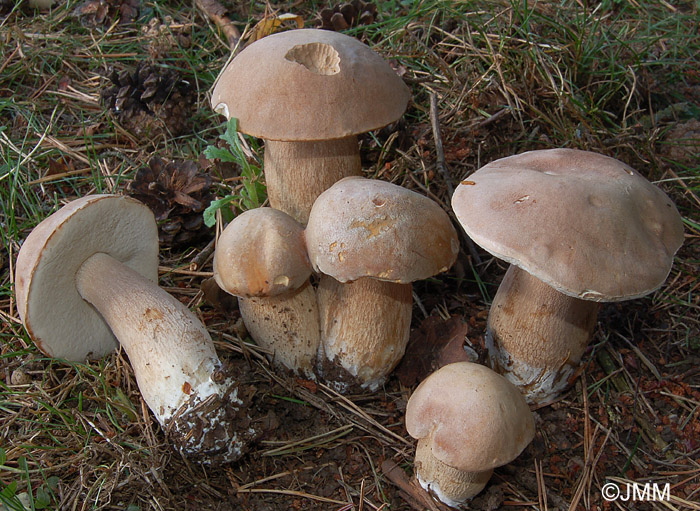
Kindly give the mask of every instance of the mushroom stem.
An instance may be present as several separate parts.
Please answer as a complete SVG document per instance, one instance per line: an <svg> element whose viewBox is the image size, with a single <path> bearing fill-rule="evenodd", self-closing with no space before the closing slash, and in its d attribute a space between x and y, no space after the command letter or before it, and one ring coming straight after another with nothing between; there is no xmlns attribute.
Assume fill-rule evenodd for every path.
<svg viewBox="0 0 700 511"><path fill-rule="evenodd" d="M563 294L517 266L511 265L498 289L490 310L486 340L491 367L503 375L521 390L528 402L546 403L567 387L578 366L596 325L599 303L580 299Z"/></svg>
<svg viewBox="0 0 700 511"><path fill-rule="evenodd" d="M320 372L325 380L339 391L343 391L354 383L373 391L377 389L403 356L409 338L412 307L412 285L382 281L365 277L352 282L341 283L329 276L322 274L317 292L321 322L321 353L319 357Z"/></svg>
<svg viewBox="0 0 700 511"><path fill-rule="evenodd" d="M416 477L424 490L434 493L442 502L452 507L459 507L483 490L493 473L493 469L480 472L472 472L462 471L448 465L436 458L433 454L431 448L432 438L428 436L418 440L415 457L415 467Z"/></svg>
<svg viewBox="0 0 700 511"><path fill-rule="evenodd" d="M336 182L345 177L362 175L360 157L357 137L353 135L342 139L301 142L289 142L266 140L265 145L264 165L268 196L272 207L285 212L306 226L311 208L318 196Z"/></svg>
<svg viewBox="0 0 700 511"><path fill-rule="evenodd" d="M310 379L315 379L314 369L320 341L320 333L318 307L314 290L309 281L301 287L279 296L245 298L239 296L239 308L247 329L257 344L271 352L274 363L279 364Z"/></svg>
<svg viewBox="0 0 700 511"><path fill-rule="evenodd" d="M224 372L209 334L194 314L181 303L154 283L107 254L98 253L85 260L76 276L76 286L79 294L99 312L129 356L143 398L180 452L186 456L198 457L205 462L221 462L232 461L240 457L247 440L254 433L243 420L246 412L240 413L243 402L238 395L238 384Z"/></svg>

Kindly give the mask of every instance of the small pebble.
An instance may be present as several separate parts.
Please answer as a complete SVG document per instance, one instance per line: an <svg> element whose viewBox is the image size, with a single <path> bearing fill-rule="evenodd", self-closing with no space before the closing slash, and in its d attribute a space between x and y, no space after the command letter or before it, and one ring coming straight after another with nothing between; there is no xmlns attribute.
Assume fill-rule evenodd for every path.
<svg viewBox="0 0 700 511"><path fill-rule="evenodd" d="M24 385L31 384L32 380L31 376L21 369L15 369L10 376L10 385Z"/></svg>

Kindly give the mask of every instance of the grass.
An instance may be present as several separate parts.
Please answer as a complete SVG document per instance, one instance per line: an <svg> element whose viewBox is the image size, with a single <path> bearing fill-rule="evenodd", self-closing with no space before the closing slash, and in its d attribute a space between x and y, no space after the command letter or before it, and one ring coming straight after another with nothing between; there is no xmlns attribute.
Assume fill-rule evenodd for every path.
<svg viewBox="0 0 700 511"><path fill-rule="evenodd" d="M134 23L87 26L74 15L79 0L66 0L48 14L17 8L0 22L0 382L0 509L33 509L362 509L405 510L415 508L378 468L388 459L411 471L413 446L403 427L402 411L410 391L393 379L377 395L338 396L329 389L275 375L264 358L236 327L237 310L219 310L203 299L199 284L212 272L209 264L188 274L187 267L207 242L190 247L162 247L160 284L194 309L213 335L222 358L250 357L258 411L269 422L265 440L240 462L217 470L185 463L167 447L163 433L140 398L127 358L122 353L77 365L51 360L38 351L20 324L13 293L13 265L22 242L35 225L66 202L89 193L124 193L135 172L153 157L197 160L207 147L215 144L226 127L208 105L207 93L230 54L225 39L191 2L141 2L140 16ZM474 510L507 505L532 509L616 509L601 498L600 488L609 480L672 482L674 500L663 508L699 509L700 363L700 159L700 46L698 2L610 1L588 2L394 0L377 2L380 15L372 24L348 30L389 59L411 87L414 96L401 123L362 139L363 167L369 176L394 182L434 197L446 208L450 198L438 167L429 116L429 94L437 94L446 164L455 183L492 159L531 149L570 147L600 152L627 162L671 195L684 219L687 237L664 288L643 300L605 306L580 379L560 401L537 410L538 437L517 461L497 471L484 496L473 501ZM99 98L111 69L129 69L160 52L156 65L178 71L196 90L194 114L185 134L136 137L101 106ZM483 265L473 265L465 249L452 271L414 287L422 309L463 316L470 326L470 343L482 357L485 313L505 267L482 252ZM242 32L265 16L265 4L229 2L230 15ZM325 2L270 2L267 11L299 13L310 27ZM218 196L248 193L235 166L233 180L216 165L211 168ZM158 37L143 32L152 19L164 26ZM638 503L638 509L662 509L660 504ZM425 316L416 306L414 326Z"/></svg>

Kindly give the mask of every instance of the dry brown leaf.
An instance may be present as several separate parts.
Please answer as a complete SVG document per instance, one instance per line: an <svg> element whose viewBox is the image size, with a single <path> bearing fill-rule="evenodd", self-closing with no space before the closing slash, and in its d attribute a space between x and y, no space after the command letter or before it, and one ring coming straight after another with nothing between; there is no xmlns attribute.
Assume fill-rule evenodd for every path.
<svg viewBox="0 0 700 511"><path fill-rule="evenodd" d="M304 24L303 18L301 16L288 13L276 16L267 16L260 20L253 28L247 38L248 40L247 44L250 44L262 38L277 32L284 22L289 21L295 21L297 30L303 28Z"/></svg>
<svg viewBox="0 0 700 511"><path fill-rule="evenodd" d="M420 382L429 374L441 367L450 363L470 360L468 355L464 349L464 342L469 328L460 316L452 316L446 321L435 315L431 315L423 321L419 327L412 332L405 354L396 372L401 383L406 386L413 386Z"/></svg>

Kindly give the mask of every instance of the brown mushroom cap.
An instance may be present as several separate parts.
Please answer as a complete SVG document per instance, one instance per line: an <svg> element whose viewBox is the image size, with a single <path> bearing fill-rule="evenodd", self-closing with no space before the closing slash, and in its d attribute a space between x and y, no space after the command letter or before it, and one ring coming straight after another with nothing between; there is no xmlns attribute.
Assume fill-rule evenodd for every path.
<svg viewBox="0 0 700 511"><path fill-rule="evenodd" d="M129 197L109 195L94 195L75 200L41 222L24 241L16 263L15 283L18 311L27 330L41 351L50 356L81 362L88 356L99 357L114 350L117 342L110 328L99 313L81 297L76 287L76 274L85 260L97 253L106 253L153 282L157 282L158 260L158 230L153 214L147 206Z"/></svg>
<svg viewBox="0 0 700 511"><path fill-rule="evenodd" d="M398 119L404 113L410 94L409 89L383 58L353 37L327 30L304 29L284 32L268 36L253 43L233 59L218 80L213 90L211 103L215 110L224 110L228 118L237 118L239 130L245 133L270 140L291 141L331 140L358 134L382 127Z"/></svg>
<svg viewBox="0 0 700 511"><path fill-rule="evenodd" d="M214 260L215 279L219 286L230 294L245 297L254 297L275 296L298 288L306 282L311 274L311 269L304 242L303 226L286 213L269 207L247 210L238 216L226 227L218 240Z"/></svg>
<svg viewBox="0 0 700 511"><path fill-rule="evenodd" d="M426 278L446 270L455 262L459 248L457 234L447 214L437 203L417 193L387 182L356 177L349 177L339 181L319 196L312 208L306 230L307 249L313 268L342 282L354 281L364 276L399 283L407 283Z"/></svg>
<svg viewBox="0 0 700 511"><path fill-rule="evenodd" d="M444 366L432 374L418 386L408 401L406 412L406 427L409 434L416 439L431 437L431 452L438 460L456 469L467 472L483 472L507 464L519 455L534 437L534 418L519 390L504 378L485 366L468 362L458 362Z"/></svg>
<svg viewBox="0 0 700 511"><path fill-rule="evenodd" d="M630 167L612 158L590 152L568 149L553 149L528 152L491 162L470 176L458 186L452 200L454 211L469 236L482 247L496 256L523 269L564 294L592 301L615 301L640 297L658 288L668 276L675 253L683 241L683 227L681 217L669 197Z"/></svg>

